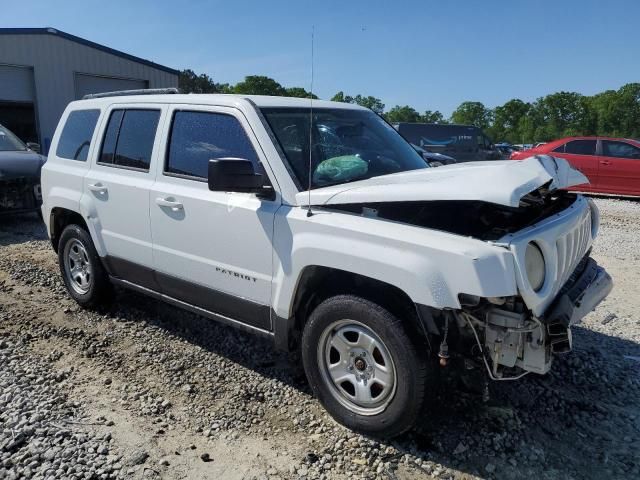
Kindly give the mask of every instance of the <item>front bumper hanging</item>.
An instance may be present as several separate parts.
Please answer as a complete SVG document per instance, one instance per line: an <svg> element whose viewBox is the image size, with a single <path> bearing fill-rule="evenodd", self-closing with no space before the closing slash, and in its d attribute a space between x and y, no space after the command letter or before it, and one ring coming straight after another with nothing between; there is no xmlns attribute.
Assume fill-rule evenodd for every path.
<svg viewBox="0 0 640 480"><path fill-rule="evenodd" d="M560 323L567 328L580 322L582 318L595 309L613 289L613 282L606 270L598 265L596 261L589 257L585 257L565 286L559 292L554 302L545 313L543 320L546 324Z"/></svg>

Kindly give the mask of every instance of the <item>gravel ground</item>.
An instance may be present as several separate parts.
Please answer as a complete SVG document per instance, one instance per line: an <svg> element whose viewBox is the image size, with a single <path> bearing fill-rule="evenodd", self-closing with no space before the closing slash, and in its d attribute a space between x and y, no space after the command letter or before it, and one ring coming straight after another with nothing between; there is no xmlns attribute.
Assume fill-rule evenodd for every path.
<svg viewBox="0 0 640 480"><path fill-rule="evenodd" d="M56 258L36 217L0 221L0 479L219 478L245 479L349 478L409 479L426 478L461 479L484 478L640 478L640 297L640 201L596 199L602 214L601 234L594 249L594 257L614 275L615 291L574 332L574 352L557 358L549 376L531 375L516 383L491 384L491 401L485 402L476 394L455 388L446 370L417 429L392 442L382 443L350 432L333 421L312 396L298 368L265 341L129 292L120 292L112 308L96 312L82 310L67 297L58 275Z"/></svg>

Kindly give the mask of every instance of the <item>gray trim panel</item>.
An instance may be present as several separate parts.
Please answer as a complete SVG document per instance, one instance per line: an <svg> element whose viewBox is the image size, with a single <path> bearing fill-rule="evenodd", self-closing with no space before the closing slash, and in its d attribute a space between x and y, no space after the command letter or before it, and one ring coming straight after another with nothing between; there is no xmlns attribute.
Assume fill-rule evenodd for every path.
<svg viewBox="0 0 640 480"><path fill-rule="evenodd" d="M267 338L272 339L274 334L266 330L252 326L229 317L213 312L207 310L150 289L141 286L123 279L112 277L111 281L115 284L121 287L136 291L149 296L155 299L164 301L177 307L191 312L220 322L221 323Z"/></svg>

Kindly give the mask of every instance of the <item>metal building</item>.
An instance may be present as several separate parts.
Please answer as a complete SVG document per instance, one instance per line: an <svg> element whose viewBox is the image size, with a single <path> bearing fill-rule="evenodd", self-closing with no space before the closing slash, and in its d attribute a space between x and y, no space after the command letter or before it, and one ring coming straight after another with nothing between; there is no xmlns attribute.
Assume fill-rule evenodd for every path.
<svg viewBox="0 0 640 480"><path fill-rule="evenodd" d="M43 153L47 153L57 123L64 109L70 101L82 98L85 94L128 89L178 87L178 71L51 28L0 28L0 122L19 136L22 140L40 143Z"/></svg>

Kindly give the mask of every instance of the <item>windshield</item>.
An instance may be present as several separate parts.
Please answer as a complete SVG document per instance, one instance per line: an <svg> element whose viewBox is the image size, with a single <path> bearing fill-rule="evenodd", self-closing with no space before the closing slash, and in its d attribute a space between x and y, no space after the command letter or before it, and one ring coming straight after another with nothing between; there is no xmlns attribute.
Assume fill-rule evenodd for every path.
<svg viewBox="0 0 640 480"><path fill-rule="evenodd" d="M28 149L23 142L10 131L1 125L0 126L0 151L24 151Z"/></svg>
<svg viewBox="0 0 640 480"><path fill-rule="evenodd" d="M311 163L311 189L400 172L429 167L423 159L395 130L376 114L370 111L350 109L340 109L314 108L312 126L310 130L310 108L263 108L261 110L278 141L297 180L306 189L309 182L309 163ZM308 141L311 134L312 142Z"/></svg>

